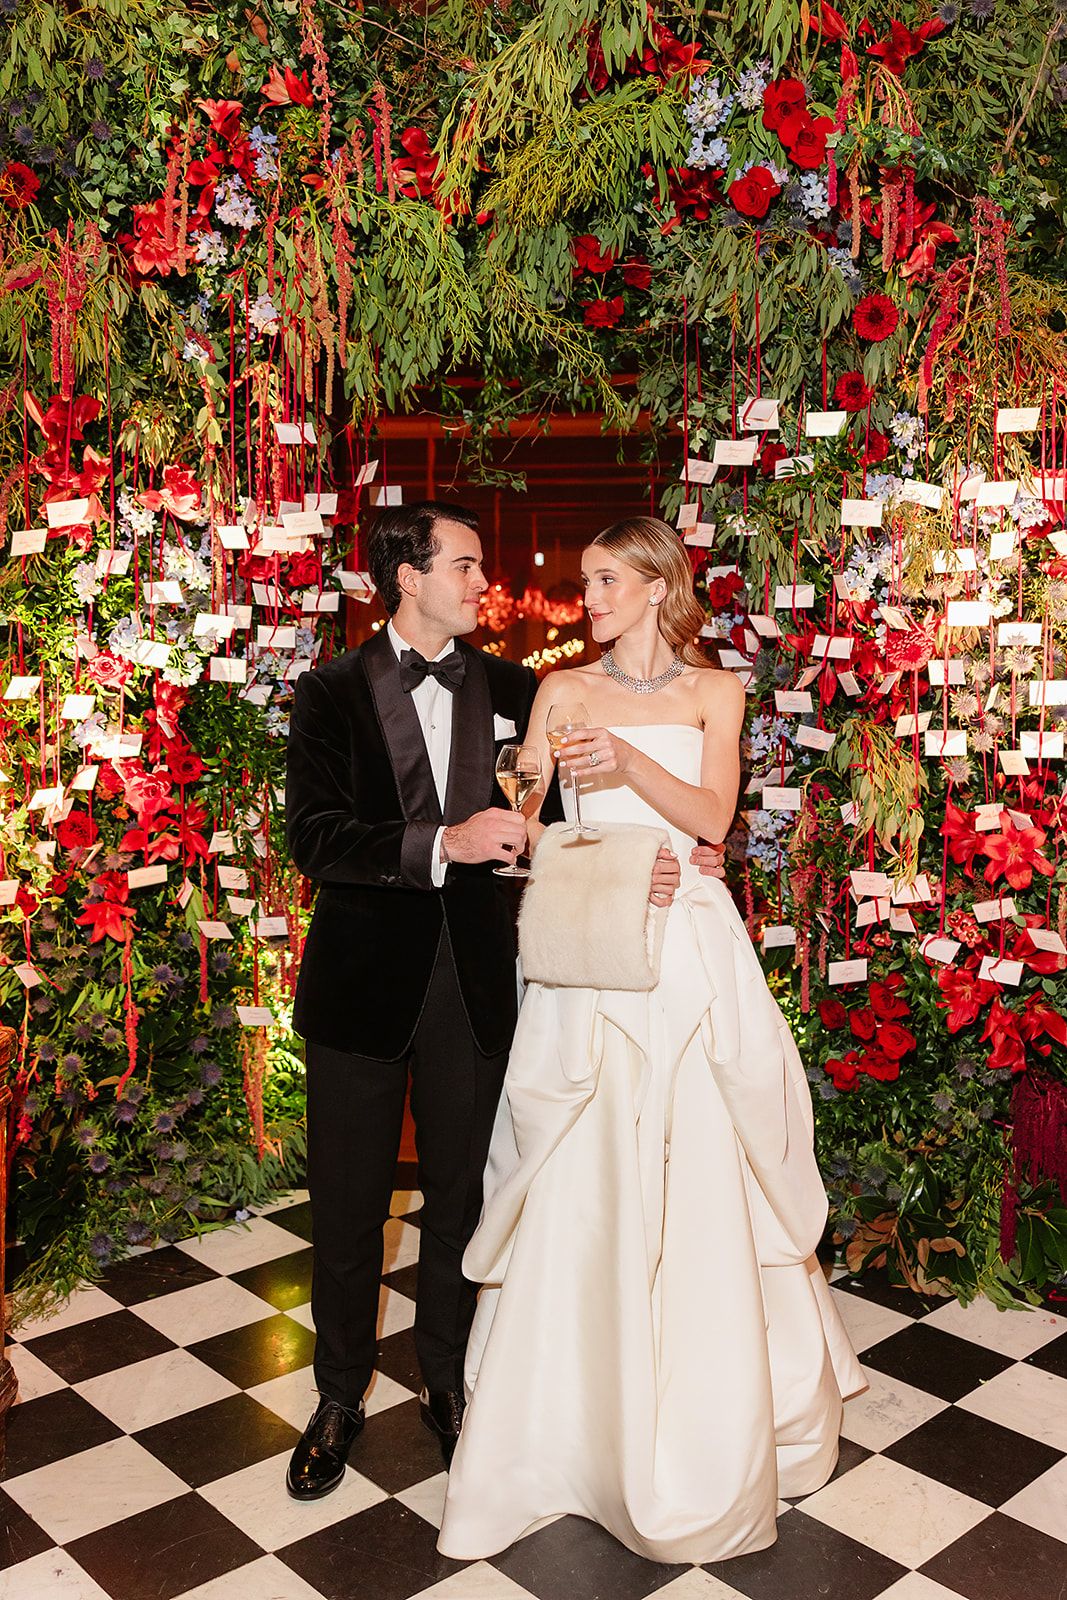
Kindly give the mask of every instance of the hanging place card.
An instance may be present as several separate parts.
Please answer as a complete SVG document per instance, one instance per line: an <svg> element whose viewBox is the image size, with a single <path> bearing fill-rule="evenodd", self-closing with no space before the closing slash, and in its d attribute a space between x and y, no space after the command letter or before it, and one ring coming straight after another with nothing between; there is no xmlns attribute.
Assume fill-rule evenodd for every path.
<svg viewBox="0 0 1067 1600"><path fill-rule="evenodd" d="M127 574L132 558L133 551L127 550L108 550L99 552L96 557L94 570L97 578L123 576Z"/></svg>
<svg viewBox="0 0 1067 1600"><path fill-rule="evenodd" d="M89 515L89 498L79 498L47 503L43 507L49 527L53 529L70 527L86 522Z"/></svg>
<svg viewBox="0 0 1067 1600"><path fill-rule="evenodd" d="M1000 801L981 803L975 807L975 831L998 831L1001 825L1000 820L1003 807Z"/></svg>
<svg viewBox="0 0 1067 1600"><path fill-rule="evenodd" d="M983 470L962 478L958 483L958 497L961 503L972 502L976 499L979 489L986 480L986 475Z"/></svg>
<svg viewBox="0 0 1067 1600"><path fill-rule="evenodd" d="M302 443L309 445L315 445L317 441L314 426L310 422L306 422L301 425L296 423L275 421L274 430L278 443L286 445L298 445Z"/></svg>
<svg viewBox="0 0 1067 1600"><path fill-rule="evenodd" d="M246 550L250 548L249 541L246 529L240 525L224 525L216 528L215 532L223 548L229 550Z"/></svg>
<svg viewBox="0 0 1067 1600"><path fill-rule="evenodd" d="M1060 471L1059 472L1030 474L1023 479L1023 491L1040 499L1055 501L1063 501L1067 492L1067 473Z"/></svg>
<svg viewBox="0 0 1067 1600"><path fill-rule="evenodd" d="M978 973L979 979L1009 986L1017 986L1021 980L1024 970L1023 961L986 956L982 960Z"/></svg>
<svg viewBox="0 0 1067 1600"><path fill-rule="evenodd" d="M708 485L714 482L718 469L716 465L701 458L689 457L684 464L679 475L681 480L692 483Z"/></svg>
<svg viewBox="0 0 1067 1600"><path fill-rule="evenodd" d="M1026 757L1043 760L1058 760L1063 758L1064 748L1064 736L1062 732L1051 732L1021 731L1019 736L1021 753Z"/></svg>
<svg viewBox="0 0 1067 1600"><path fill-rule="evenodd" d="M810 474L814 471L814 455L803 454L793 457L782 458L774 463L774 476L777 481Z"/></svg>
<svg viewBox="0 0 1067 1600"><path fill-rule="evenodd" d="M796 787L768 786L763 788L761 796L763 808L767 810L773 810L796 811L800 809L802 801L802 791Z"/></svg>
<svg viewBox="0 0 1067 1600"><path fill-rule="evenodd" d="M965 755L967 751L967 735L964 729L937 729L926 731L924 735L924 752L926 756L944 757Z"/></svg>
<svg viewBox="0 0 1067 1600"><path fill-rule="evenodd" d="M310 658L295 658L287 667L284 674L285 681L293 682L304 673L312 669L313 663Z"/></svg>
<svg viewBox="0 0 1067 1600"><path fill-rule="evenodd" d="M841 523L843 527L850 526L881 527L884 507L884 501L872 499L843 499L841 506Z"/></svg>
<svg viewBox="0 0 1067 1600"><path fill-rule="evenodd" d="M984 601L950 600L947 606L946 625L950 627L978 627L991 625L992 617L992 607L990 602Z"/></svg>
<svg viewBox="0 0 1067 1600"><path fill-rule="evenodd" d="M92 715L95 706L96 696L92 694L73 694L65 695L60 714L61 720L80 721Z"/></svg>
<svg viewBox="0 0 1067 1600"><path fill-rule="evenodd" d="M232 854L234 847L232 830L214 830L208 846L209 853L216 854Z"/></svg>
<svg viewBox="0 0 1067 1600"><path fill-rule="evenodd" d="M852 826L857 825L859 820L859 810L856 801L850 801L840 806L839 809L842 821L845 825Z"/></svg>
<svg viewBox="0 0 1067 1600"><path fill-rule="evenodd" d="M218 920L206 919L197 919L197 927L207 940L232 940L233 935L227 923Z"/></svg>
<svg viewBox="0 0 1067 1600"><path fill-rule="evenodd" d="M1028 686L1030 707L1060 706L1067 704L1067 680L1043 680L1039 681L1031 681Z"/></svg>
<svg viewBox="0 0 1067 1600"><path fill-rule="evenodd" d="M234 894L227 894L227 908L234 916L251 917L256 912L256 901L250 898L238 896Z"/></svg>
<svg viewBox="0 0 1067 1600"><path fill-rule="evenodd" d="M747 658L738 651L720 646L719 651L719 663L722 668L729 670L735 670L740 669L747 670L751 668L752 664ZM708 635L714 637L714 634Z"/></svg>
<svg viewBox="0 0 1067 1600"><path fill-rule="evenodd" d="M166 641L155 641L148 639L141 639L134 642L128 650L129 657L139 665L153 669L164 669L170 664L172 646Z"/></svg>
<svg viewBox="0 0 1067 1600"><path fill-rule="evenodd" d="M160 863L129 869L127 873L127 881L130 888L144 887L167 882L167 867L165 863Z"/></svg>
<svg viewBox="0 0 1067 1600"><path fill-rule="evenodd" d="M193 627L193 638L202 638L209 634L228 639L236 629L238 619L227 614L202 612L195 615Z"/></svg>
<svg viewBox="0 0 1067 1600"><path fill-rule="evenodd" d="M27 803L27 811L31 812L41 810L45 810L62 803L64 796L64 786L61 784L53 787L42 787L35 790Z"/></svg>
<svg viewBox="0 0 1067 1600"><path fill-rule="evenodd" d="M684 544L691 547L698 547L709 548L715 543L716 524L698 522L690 531L685 533L683 537Z"/></svg>
<svg viewBox="0 0 1067 1600"><path fill-rule="evenodd" d="M913 625L910 618L901 610L893 606L883 605L879 607L879 615L889 628L899 631L906 631Z"/></svg>
<svg viewBox="0 0 1067 1600"><path fill-rule="evenodd" d="M816 635L812 643L812 655L817 658L840 659L846 659L850 657L853 646L853 640L848 636Z"/></svg>
<svg viewBox="0 0 1067 1600"><path fill-rule="evenodd" d="M812 695L809 691L791 690L776 690L774 695L776 709L783 713L810 713L813 709Z"/></svg>
<svg viewBox="0 0 1067 1600"><path fill-rule="evenodd" d="M1057 954L1067 954L1067 947L1058 932L1049 929L1029 928L1028 933L1031 941L1036 949Z"/></svg>
<svg viewBox="0 0 1067 1600"><path fill-rule="evenodd" d="M282 915L261 916L255 924L255 930L257 937L264 939L287 939L289 935L289 929L286 917Z"/></svg>
<svg viewBox="0 0 1067 1600"><path fill-rule="evenodd" d="M48 535L48 529L28 530L24 529L12 531L10 543L9 556L13 558L43 553L46 547Z"/></svg>
<svg viewBox="0 0 1067 1600"><path fill-rule="evenodd" d="M150 606L157 606L163 604L184 604L184 596L180 582L175 580L166 580L155 582L143 582L142 587L142 594L144 603Z"/></svg>
<svg viewBox="0 0 1067 1600"><path fill-rule="evenodd" d="M995 420L995 433L1001 434L1033 431L1039 426L1040 406L1014 408L998 407Z"/></svg>
<svg viewBox="0 0 1067 1600"><path fill-rule="evenodd" d="M890 902L885 897L861 901L857 906L854 918L854 926L858 928L869 926L876 922L883 920L888 916L890 909Z"/></svg>
<svg viewBox="0 0 1067 1600"><path fill-rule="evenodd" d="M296 626L275 626L267 624L256 627L256 643L259 648L277 651L296 650Z"/></svg>
<svg viewBox="0 0 1067 1600"><path fill-rule="evenodd" d="M214 656L209 659L209 682L244 684L247 680L247 663L243 657Z"/></svg>
<svg viewBox="0 0 1067 1600"><path fill-rule="evenodd" d="M36 694L41 684L41 676L17 675L11 679L3 697L7 701L25 700Z"/></svg>
<svg viewBox="0 0 1067 1600"><path fill-rule="evenodd" d="M897 905L912 905L928 903L934 898L927 874L918 874L913 883L901 883L894 885L891 896L892 904Z"/></svg>
<svg viewBox="0 0 1067 1600"><path fill-rule="evenodd" d="M916 932L915 924L909 912L905 909L891 906L889 910L888 918L891 931L906 934L912 934Z"/></svg>
<svg viewBox="0 0 1067 1600"><path fill-rule="evenodd" d="M8 907L15 903L20 883L19 879L0 880L0 907Z"/></svg>
<svg viewBox="0 0 1067 1600"><path fill-rule="evenodd" d="M15 973L26 989L34 987L42 981L38 971L28 962L23 962L12 967Z"/></svg>
<svg viewBox="0 0 1067 1600"><path fill-rule="evenodd" d="M975 498L975 505L980 508L988 508L1007 507L1013 505L1018 493L1019 485L1018 480L987 480L978 488Z"/></svg>
<svg viewBox="0 0 1067 1600"><path fill-rule="evenodd" d="M754 462L759 440L752 438L732 440L715 440L713 452L713 463L714 467L725 466L751 466Z"/></svg>
<svg viewBox="0 0 1067 1600"><path fill-rule="evenodd" d="M863 690L859 681L851 671L839 671L837 676L839 685L846 694L851 697L859 696Z"/></svg>
<svg viewBox="0 0 1067 1600"><path fill-rule="evenodd" d="M891 880L887 874L875 871L855 869L850 872L850 880L852 888L858 896L889 896L892 888Z"/></svg>
<svg viewBox="0 0 1067 1600"><path fill-rule="evenodd" d="M832 985L867 981L868 961L864 958L844 961L829 962L827 970L828 982Z"/></svg>
<svg viewBox="0 0 1067 1600"><path fill-rule="evenodd" d="M308 512L316 512L322 517L334 517L337 511L338 495L334 492L316 494L305 494L303 498L303 511Z"/></svg>
<svg viewBox="0 0 1067 1600"><path fill-rule="evenodd" d="M777 430L779 426L779 403L777 399L749 396L743 403L738 412L738 427L744 430Z"/></svg>
<svg viewBox="0 0 1067 1600"><path fill-rule="evenodd" d="M311 535L320 535L325 532L322 516L317 510L295 510L282 514L281 519L283 528L290 534Z"/></svg>
<svg viewBox="0 0 1067 1600"><path fill-rule="evenodd" d="M1015 916L1015 902L1011 896L1006 896L999 899L976 902L972 903L972 912L978 922L984 924L1008 919Z"/></svg>
<svg viewBox="0 0 1067 1600"><path fill-rule="evenodd" d="M796 585L776 585L774 604L775 609L804 609L812 607L815 602L814 584L800 584Z"/></svg>
<svg viewBox="0 0 1067 1600"><path fill-rule="evenodd" d="M903 713L896 720L894 731L896 737L914 736L920 733L926 733L933 715L932 709L918 713Z"/></svg>
<svg viewBox="0 0 1067 1600"><path fill-rule="evenodd" d="M946 676L946 662L942 659L932 658L926 668L931 685L935 687L944 687ZM949 686L964 685L966 681L964 667L962 661L950 659L947 664L948 671L947 676Z"/></svg>
<svg viewBox="0 0 1067 1600"><path fill-rule="evenodd" d="M835 437L841 433L846 424L847 416L846 411L826 411L822 412L808 412L805 418L804 433L809 437Z"/></svg>
<svg viewBox="0 0 1067 1600"><path fill-rule="evenodd" d="M91 792L95 787L99 771L99 765L88 765L81 768L70 782L69 787L70 791Z"/></svg>
<svg viewBox="0 0 1067 1600"><path fill-rule="evenodd" d="M362 603L368 603L377 592L368 572L360 571L337 570L334 574L346 594Z"/></svg>
<svg viewBox="0 0 1067 1600"><path fill-rule="evenodd" d="M252 625L253 606L245 604L230 604L222 607L218 614L233 618L237 629L242 630L249 629Z"/></svg>
<svg viewBox="0 0 1067 1600"><path fill-rule="evenodd" d="M780 637L780 630L775 620L771 616L760 614L751 614L748 619L750 625L760 637L776 639Z"/></svg>
<svg viewBox="0 0 1067 1600"><path fill-rule="evenodd" d="M929 960L935 961L943 964L949 964L953 961L961 946L959 942L948 938L935 935L928 935L921 940L919 947L920 953Z"/></svg>
<svg viewBox="0 0 1067 1600"><path fill-rule="evenodd" d="M888 695L901 679L903 675L903 670L897 670L884 676L877 687L877 693L881 696Z"/></svg>
<svg viewBox="0 0 1067 1600"><path fill-rule="evenodd" d="M1009 776L1029 776L1030 768L1029 761L1021 750L1000 750L998 754L998 760L1002 771Z"/></svg>
<svg viewBox="0 0 1067 1600"><path fill-rule="evenodd" d="M398 505L403 504L403 491L399 484L379 487L373 494L373 504L378 507Z"/></svg>
<svg viewBox="0 0 1067 1600"><path fill-rule="evenodd" d="M998 561L1008 559L1016 553L1018 542L1017 529L1009 528L991 533L988 556L991 561Z"/></svg>
<svg viewBox="0 0 1067 1600"><path fill-rule="evenodd" d="M237 1005L236 1012L238 1019L242 1026L249 1027L268 1027L274 1025L275 1019L273 1013L268 1006Z"/></svg>
<svg viewBox="0 0 1067 1600"><path fill-rule="evenodd" d="M700 507L699 502L686 502L680 506L676 519L676 526L679 531L684 532L694 528L699 520Z"/></svg>
<svg viewBox="0 0 1067 1600"><path fill-rule="evenodd" d="M801 724L796 731L796 742L801 746L820 751L827 751L832 747L836 739L837 735L830 730Z"/></svg>
<svg viewBox="0 0 1067 1600"><path fill-rule="evenodd" d="M795 928L790 924L766 926L763 930L762 937L763 948L767 949L794 946L796 942Z"/></svg>
<svg viewBox="0 0 1067 1600"><path fill-rule="evenodd" d="M898 492L898 497L905 502L920 505L933 510L940 510L944 502L945 491L942 485L916 480L905 480Z"/></svg>
<svg viewBox="0 0 1067 1600"><path fill-rule="evenodd" d="M955 572L976 572L978 566L977 553L971 548L959 548L946 551L938 551L933 556L933 572L940 574Z"/></svg>
<svg viewBox="0 0 1067 1600"><path fill-rule="evenodd" d="M378 459L372 459L359 468L353 481L353 487L357 489L373 481L377 473L379 463Z"/></svg>
<svg viewBox="0 0 1067 1600"><path fill-rule="evenodd" d="M228 890L247 890L249 885L247 870L221 864L217 868L219 886Z"/></svg>
<svg viewBox="0 0 1067 1600"><path fill-rule="evenodd" d="M340 594L337 590L308 590L302 592L300 596L301 613L329 613L339 610Z"/></svg>
<svg viewBox="0 0 1067 1600"><path fill-rule="evenodd" d="M1042 623L1017 620L999 622L997 629L997 645L1002 648L1016 646L1033 647L1040 646L1042 639Z"/></svg>

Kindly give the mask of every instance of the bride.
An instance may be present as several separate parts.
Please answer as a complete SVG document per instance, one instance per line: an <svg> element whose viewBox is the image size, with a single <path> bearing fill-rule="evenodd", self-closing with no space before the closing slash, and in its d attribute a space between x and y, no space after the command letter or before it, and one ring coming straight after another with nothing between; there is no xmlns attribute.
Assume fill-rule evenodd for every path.
<svg viewBox="0 0 1067 1600"><path fill-rule="evenodd" d="M570 736L559 759L580 790L583 821L650 824L666 830L683 864L680 888L666 916L659 981L648 993L528 984L493 1137L481 1221L464 1257L464 1272L483 1286L467 1357L468 1406L451 1470L439 1548L448 1557L469 1561L498 1553L545 1517L571 1513L597 1521L634 1552L656 1561L703 1563L757 1551L774 1543L777 1500L818 1490L836 1467L842 1400L865 1385L814 1254L826 1217L826 1197L813 1155L811 1104L802 1063L724 884L700 872L697 840L722 840L736 811L744 690L734 674L708 668L694 640L704 619L677 535L661 521L639 516L606 529L584 552L583 579L593 638L605 648L599 663L552 674L539 687L527 736L549 772L548 707L581 702L591 723Z"/></svg>

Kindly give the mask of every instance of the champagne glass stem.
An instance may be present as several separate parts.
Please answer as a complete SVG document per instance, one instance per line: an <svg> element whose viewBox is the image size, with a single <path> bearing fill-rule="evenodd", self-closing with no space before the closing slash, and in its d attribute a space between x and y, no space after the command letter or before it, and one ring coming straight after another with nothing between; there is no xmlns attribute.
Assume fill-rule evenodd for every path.
<svg viewBox="0 0 1067 1600"><path fill-rule="evenodd" d="M578 774L575 770L572 774L572 781L575 811L575 833L580 839L583 835L583 826L581 813L580 792L580 782Z"/></svg>

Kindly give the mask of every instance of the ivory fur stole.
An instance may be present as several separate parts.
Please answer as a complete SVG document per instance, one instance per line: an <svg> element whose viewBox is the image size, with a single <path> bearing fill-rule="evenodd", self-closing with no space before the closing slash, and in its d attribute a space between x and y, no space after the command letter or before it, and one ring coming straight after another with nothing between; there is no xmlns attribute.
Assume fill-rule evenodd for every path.
<svg viewBox="0 0 1067 1600"><path fill-rule="evenodd" d="M519 914L519 947L524 980L546 985L604 990L650 991L658 983L666 908L658 909L649 903L652 873L659 849L670 842L665 830L638 824L599 824L596 844L576 841L564 823L549 825L537 845Z"/></svg>

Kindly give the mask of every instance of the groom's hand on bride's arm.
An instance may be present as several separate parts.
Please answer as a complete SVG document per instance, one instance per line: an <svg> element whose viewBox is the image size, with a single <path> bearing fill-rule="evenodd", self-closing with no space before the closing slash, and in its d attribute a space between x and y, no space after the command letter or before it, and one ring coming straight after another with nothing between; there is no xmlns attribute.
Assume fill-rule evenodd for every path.
<svg viewBox="0 0 1067 1600"><path fill-rule="evenodd" d="M463 822L444 828L441 844L442 857L445 861L462 864L477 864L492 860L513 863L525 847L527 839L527 820L522 814L498 808L490 808L475 814Z"/></svg>
<svg viewBox="0 0 1067 1600"><path fill-rule="evenodd" d="M681 872L680 863L676 855L666 845L659 850L653 869L649 899L652 904L659 907L670 906L680 885Z"/></svg>
<svg viewBox="0 0 1067 1600"><path fill-rule="evenodd" d="M725 877L724 863L725 857L725 846L720 844L698 844L691 852L690 863L698 868L703 875L721 879Z"/></svg>

